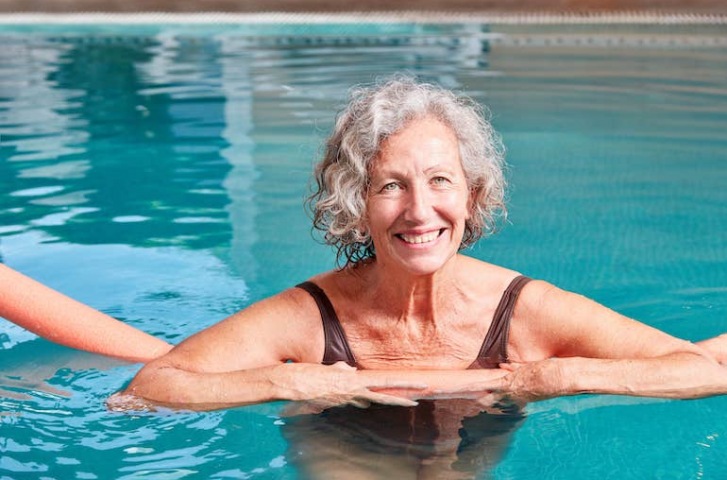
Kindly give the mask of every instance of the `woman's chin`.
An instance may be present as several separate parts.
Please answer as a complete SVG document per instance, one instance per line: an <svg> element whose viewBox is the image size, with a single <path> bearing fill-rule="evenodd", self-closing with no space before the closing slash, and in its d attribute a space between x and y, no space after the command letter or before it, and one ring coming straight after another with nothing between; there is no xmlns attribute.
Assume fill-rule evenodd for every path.
<svg viewBox="0 0 727 480"><path fill-rule="evenodd" d="M418 256L415 258L400 258L398 262L399 269L406 272L412 276L430 276L442 271L452 256L432 255L430 256Z"/></svg>

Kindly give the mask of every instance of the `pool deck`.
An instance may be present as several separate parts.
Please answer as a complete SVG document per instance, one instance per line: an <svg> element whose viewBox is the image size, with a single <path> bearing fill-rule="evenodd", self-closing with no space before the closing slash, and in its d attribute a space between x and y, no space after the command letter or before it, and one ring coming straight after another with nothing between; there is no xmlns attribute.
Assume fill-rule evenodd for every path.
<svg viewBox="0 0 727 480"><path fill-rule="evenodd" d="M310 12L333 13L414 11L460 13L475 12L502 13L531 12L591 14L621 12L637 12L691 14L727 14L727 1L722 0L500 0L360 0L356 3L329 0L0 0L0 13L68 13L91 12L126 13L143 12L167 12L182 13L205 12L255 13L270 12L286 12L297 13Z"/></svg>

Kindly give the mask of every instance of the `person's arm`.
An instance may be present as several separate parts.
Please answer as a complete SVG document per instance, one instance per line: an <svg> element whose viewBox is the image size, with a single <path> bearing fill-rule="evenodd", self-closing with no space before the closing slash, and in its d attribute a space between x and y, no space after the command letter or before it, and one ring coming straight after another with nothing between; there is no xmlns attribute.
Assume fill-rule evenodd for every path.
<svg viewBox="0 0 727 480"><path fill-rule="evenodd" d="M621 315L582 296L563 291L544 282L534 281L524 288L517 306L511 332L515 346L515 364L502 366L511 373L503 378L471 386L475 390L497 390L528 399L585 393L594 393L673 398L693 398L727 393L727 370L698 346Z"/></svg>
<svg viewBox="0 0 727 480"><path fill-rule="evenodd" d="M498 385L489 385L493 390L507 392L518 398L533 399L589 393L682 399L699 398L727 393L727 370L699 353L670 353L662 357L631 359L597 359L580 357L558 358L508 367L512 373L500 380Z"/></svg>
<svg viewBox="0 0 727 480"><path fill-rule="evenodd" d="M0 316L48 340L73 348L133 362L146 362L167 353L172 347L167 343L58 292L0 263Z"/></svg>
<svg viewBox="0 0 727 480"><path fill-rule="evenodd" d="M718 362L724 366L727 366L727 334L723 334L697 342L695 344L705 351Z"/></svg>
<svg viewBox="0 0 727 480"><path fill-rule="evenodd" d="M154 405L201 410L216 409L277 400L314 401L331 405L345 404L364 405L371 402L399 405L415 405L414 401L401 394L402 390L421 390L425 385L400 376L395 372L373 372L358 370L341 364L326 366L319 364L325 348L319 310L308 293L294 288L255 304L188 338L166 355L151 362L141 369L124 391L110 399L111 409L148 408ZM393 395L376 391L387 389L398 394Z"/></svg>
<svg viewBox="0 0 727 480"><path fill-rule="evenodd" d="M319 310L308 292L294 288L255 304L188 338L166 355L146 365L123 391L109 399L109 407L116 410L154 408L155 405L196 410L209 410L279 400L307 402L315 408L347 404L362 406L374 403L408 406L415 405L414 400L425 398L454 397L479 398L471 393L450 393L478 381L500 377L508 373L498 369L452 371L360 370L341 364L326 366L320 364L324 349L324 339Z"/></svg>

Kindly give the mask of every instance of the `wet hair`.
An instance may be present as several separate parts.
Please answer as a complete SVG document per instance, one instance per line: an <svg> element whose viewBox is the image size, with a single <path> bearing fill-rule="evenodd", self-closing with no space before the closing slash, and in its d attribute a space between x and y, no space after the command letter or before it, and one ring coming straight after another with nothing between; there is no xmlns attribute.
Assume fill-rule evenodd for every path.
<svg viewBox="0 0 727 480"><path fill-rule="evenodd" d="M350 265L375 256L374 246L365 223L370 169L385 140L401 130L414 120L432 116L450 128L457 137L461 162L472 199L470 217L465 223L464 233L460 248L466 248L494 230L497 220L505 216L504 150L498 136L486 118L485 109L470 98L430 83L422 83L409 76L397 76L370 86L355 87L350 91L349 102L337 117L333 131L326 143L323 157L316 166L314 172L315 183L307 202L313 217L313 227L323 232L323 240L337 249L337 261Z"/></svg>

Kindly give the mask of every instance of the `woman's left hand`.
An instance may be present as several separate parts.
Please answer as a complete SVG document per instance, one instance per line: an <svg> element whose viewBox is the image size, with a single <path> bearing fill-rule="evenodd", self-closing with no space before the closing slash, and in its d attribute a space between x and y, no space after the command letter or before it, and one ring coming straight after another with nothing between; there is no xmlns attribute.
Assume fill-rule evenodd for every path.
<svg viewBox="0 0 727 480"><path fill-rule="evenodd" d="M286 370L296 369L299 380L293 383L299 386L301 391L305 391L305 399L293 402L286 408L285 416L305 414L317 414L328 408L349 405L361 408L367 408L373 403L385 405L409 407L416 406L418 402L406 397L420 390L426 389L426 385L404 379L400 380L397 376L381 372L377 373L359 370L342 362L330 366L303 364L288 364ZM319 376L323 379L322 384L318 384L313 380ZM388 389L388 392L378 391Z"/></svg>
<svg viewBox="0 0 727 480"><path fill-rule="evenodd" d="M526 402L573 394L564 371L565 362L569 360L558 358L551 358L543 360L525 363L509 363L501 364L500 368L510 372L500 379L502 383L493 390L515 400Z"/></svg>
<svg viewBox="0 0 727 480"><path fill-rule="evenodd" d="M464 398L477 398L482 405L487 406L501 403L505 400L519 404L530 401L538 400L576 393L570 390L570 384L564 372L564 365L569 359L552 358L539 361L524 363L505 363L500 365L500 371L505 374L463 384L437 393Z"/></svg>
<svg viewBox="0 0 727 480"><path fill-rule="evenodd" d="M690 352L681 352L654 358L626 359L605 359L576 357L552 358L526 363L513 363L500 365L502 371L509 372L501 378L482 382L471 387L481 389L519 401L541 400L554 397L587 393L669 398L698 398L727 392L727 370L711 358Z"/></svg>

